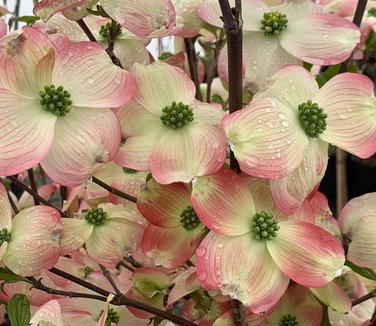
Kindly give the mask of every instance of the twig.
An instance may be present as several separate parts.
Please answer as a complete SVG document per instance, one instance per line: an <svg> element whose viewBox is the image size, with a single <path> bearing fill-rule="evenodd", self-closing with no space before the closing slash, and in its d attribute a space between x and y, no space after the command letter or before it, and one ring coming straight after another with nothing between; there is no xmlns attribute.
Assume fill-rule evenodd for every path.
<svg viewBox="0 0 376 326"><path fill-rule="evenodd" d="M115 291L117 295L122 295L121 291L119 289L115 283L111 275L111 274L103 265L99 264L100 267L104 276L105 276Z"/></svg>
<svg viewBox="0 0 376 326"><path fill-rule="evenodd" d="M109 185L104 182L93 176L92 177L92 181L101 187L105 189L111 193L115 195L125 199L134 203L138 202L137 201L137 198L133 196L119 190Z"/></svg>
<svg viewBox="0 0 376 326"><path fill-rule="evenodd" d="M60 192L61 202L61 206L64 207L64 203L67 199L68 195L68 190L66 186L60 186Z"/></svg>
<svg viewBox="0 0 376 326"><path fill-rule="evenodd" d="M86 24L83 19L81 19L76 21L77 23L86 35L90 41L98 43L95 37L90 30ZM107 53L110 57L113 63L121 68L123 68L121 64L119 59L116 56L113 51L113 46L111 50L111 48L107 48L106 51Z"/></svg>
<svg viewBox="0 0 376 326"><path fill-rule="evenodd" d="M235 0L236 7L231 9L228 0L219 0L219 2L223 16L224 28L227 38L228 60L229 88L229 112L232 113L242 108L242 94L243 90L242 67L243 52L242 37L242 9L241 0ZM239 300L232 300L233 318L236 326L246 326L244 305ZM231 169L239 173L240 171L239 165L232 151L230 151L230 165Z"/></svg>
<svg viewBox="0 0 376 326"><path fill-rule="evenodd" d="M125 260L129 263L135 268L138 269L136 268L140 268L143 266L138 262L131 256L127 256L123 258L125 259L123 260Z"/></svg>
<svg viewBox="0 0 376 326"><path fill-rule="evenodd" d="M61 216L66 217L66 214L43 198L37 193L20 181L19 181L17 177L13 176L8 176L7 178L11 181L12 181L14 185L15 185L19 188L25 191L31 195L38 200L38 201L46 206L47 206L51 207L55 209L59 212Z"/></svg>
<svg viewBox="0 0 376 326"><path fill-rule="evenodd" d="M119 265L125 268L131 272L134 272L135 270L135 269L123 261L124 262L120 262Z"/></svg>
<svg viewBox="0 0 376 326"><path fill-rule="evenodd" d="M30 185L31 189L35 192L38 193L37 185L36 184L34 172L32 168L31 169L27 169L29 170L27 171ZM35 206L36 205L39 205L40 203L37 197L33 197Z"/></svg>
<svg viewBox="0 0 376 326"><path fill-rule="evenodd" d="M18 28L18 19L19 17L21 4L21 0L16 0L15 8L14 11L14 15L16 19L15 18L14 27L16 31Z"/></svg>
<svg viewBox="0 0 376 326"><path fill-rule="evenodd" d="M171 321L179 325L184 326L196 326L198 325L185 319L177 316L168 312L129 298L122 294L116 296L111 302L111 304L122 306L122 305L129 306L142 310ZM65 272L56 268L51 268L50 272L69 280L80 285L101 295L107 298L110 294L112 293L108 291L75 276Z"/></svg>
<svg viewBox="0 0 376 326"><path fill-rule="evenodd" d="M195 48L194 49L194 44L193 39L190 39L184 38L185 49L186 51L189 68L191 76L196 88L196 96L195 94L196 99L201 100L202 100L198 71L198 60Z"/></svg>
<svg viewBox="0 0 376 326"><path fill-rule="evenodd" d="M120 61L116 56L114 53L114 43L116 36L116 22L112 20L111 25L110 31L108 34L108 47L106 50L107 53L110 57L114 64L118 66L123 69L123 67Z"/></svg>
<svg viewBox="0 0 376 326"><path fill-rule="evenodd" d="M347 153L340 148L336 148L336 202L337 214L338 214L347 201L348 197L347 190L347 180L346 161ZM360 27L364 14L367 4L367 0L359 0L357 6L353 19L353 23L359 27ZM341 64L339 72L340 73L346 72L350 63L352 59L352 54L348 59Z"/></svg>
<svg viewBox="0 0 376 326"><path fill-rule="evenodd" d="M366 301L375 297L376 297L376 287L375 289L364 295L352 301L352 307L353 307Z"/></svg>
<svg viewBox="0 0 376 326"><path fill-rule="evenodd" d="M241 1L236 1L236 7L231 9L228 0L219 0L223 16L224 28L227 38L228 60L229 90L229 112L232 113L242 108L242 94L243 90L242 69L243 50L242 39L242 29L241 6ZM230 165L231 169L240 172L239 165L235 158L234 153L230 150Z"/></svg>

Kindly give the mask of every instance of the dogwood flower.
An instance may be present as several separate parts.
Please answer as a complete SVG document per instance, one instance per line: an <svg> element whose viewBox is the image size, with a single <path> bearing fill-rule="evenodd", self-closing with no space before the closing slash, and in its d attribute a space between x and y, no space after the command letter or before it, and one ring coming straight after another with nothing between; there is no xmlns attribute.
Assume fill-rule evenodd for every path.
<svg viewBox="0 0 376 326"><path fill-rule="evenodd" d="M332 144L362 158L366 158L376 153L376 121L373 117L376 101L373 90L374 86L372 81L364 75L352 73L344 73L336 76L319 89L315 80L304 68L292 65L281 68L273 77L268 88L257 94L252 102L246 108L224 118L222 124L242 171L260 177L274 179L285 177L291 173L295 173L289 182L295 182L304 188L304 196L308 195L319 182L323 172L321 167L327 158L319 159L326 147L323 142ZM296 180L301 175L307 176L309 168L311 174L306 185ZM284 189L283 183L276 188Z"/></svg>
<svg viewBox="0 0 376 326"><path fill-rule="evenodd" d="M97 162L109 161L116 155L120 142L120 130L117 117L109 108L122 106L130 100L134 91L134 82L128 73L114 65L100 45L90 42L75 43L55 54L53 45L44 34L26 26L20 35L12 34L1 40L0 49L0 65L2 72L0 76L0 118L2 122L0 130L0 175L14 175L41 163L44 170L54 181L67 186L74 186L83 183L91 174Z"/></svg>
<svg viewBox="0 0 376 326"><path fill-rule="evenodd" d="M258 180L242 175L237 175L229 170L222 170L216 174L206 177L199 177L194 181L191 201L194 208L203 224L212 230L204 239L196 251L196 268L198 277L203 287L208 290L219 290L224 294L240 300L254 313L264 312L276 304L286 291L290 278L297 283L307 287L322 287L341 274L345 259L343 249L340 242L325 230L311 223L296 221L278 211L273 202L269 189L264 180Z"/></svg>
<svg viewBox="0 0 376 326"><path fill-rule="evenodd" d="M45 206L36 206L22 210L12 219L11 210L11 206L8 199L6 190L2 183L0 183L0 240L1 244L0 249L0 257L2 262L11 270L15 273L25 276L34 276L42 273L48 270L54 266L58 260L60 253L59 239L62 228L59 214L55 209Z"/></svg>
<svg viewBox="0 0 376 326"><path fill-rule="evenodd" d="M181 70L167 64L157 61L147 66L135 64L131 71L135 78L137 87L133 102L118 112L125 140L115 160L119 165L141 171L151 171L154 178L158 183L165 184L176 182L189 182L193 177L213 173L222 167L226 154L226 146L224 136L218 125L225 112L216 106L199 102L194 99L195 87L191 79Z"/></svg>
<svg viewBox="0 0 376 326"><path fill-rule="evenodd" d="M64 325L61 312L61 308L59 302L56 300L50 300L50 301L46 303L37 310L33 316L30 321L30 325L32 326L47 325L64 326Z"/></svg>
<svg viewBox="0 0 376 326"><path fill-rule="evenodd" d="M205 234L205 229L195 212L190 201L190 190L187 185L180 183L176 183L169 185L161 185L150 179L142 189L137 201L137 206L142 215L150 222L143 235L141 246L142 250L148 257L152 258L157 266L161 265L166 268L174 269L179 267L192 257L195 251Z"/></svg>
<svg viewBox="0 0 376 326"><path fill-rule="evenodd" d="M319 65L331 65L339 63L347 59L360 39L360 33L357 27L349 21L338 16L322 13L322 8L311 1L303 1L299 2L287 1L277 6L269 7L263 2L256 0L243 2L243 19L244 37L243 41L244 53L244 85L255 84L257 88L263 87L268 78L278 69L287 64L298 64L303 61ZM221 13L218 1L210 0L202 3L199 9L200 16L207 22L218 27L223 27L223 22L219 19ZM224 80L228 82L227 59L227 50L223 49L218 67L220 75Z"/></svg>
<svg viewBox="0 0 376 326"><path fill-rule="evenodd" d="M341 211L339 217L339 221L342 232L349 237L351 241L348 248L347 258L352 262L359 266L371 268L376 268L376 237L373 232L376 221L376 204L375 206L376 193L370 193L350 200Z"/></svg>
<svg viewBox="0 0 376 326"><path fill-rule="evenodd" d="M80 218L63 218L62 220L64 227L60 243L61 245L62 255L70 253L80 248L85 245L88 255L95 261L107 267L114 267L122 260L125 254L130 253L138 247L144 229L142 218L134 213L134 210L130 210L122 206L116 206L112 204L101 204L96 208L92 208L81 214Z"/></svg>

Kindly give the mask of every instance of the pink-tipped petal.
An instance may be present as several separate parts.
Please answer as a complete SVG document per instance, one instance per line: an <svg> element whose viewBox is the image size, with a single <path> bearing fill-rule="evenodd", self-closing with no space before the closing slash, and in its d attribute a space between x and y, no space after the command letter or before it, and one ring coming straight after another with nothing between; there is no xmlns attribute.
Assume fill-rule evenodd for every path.
<svg viewBox="0 0 376 326"><path fill-rule="evenodd" d="M60 255L60 251L59 240L62 229L60 220L60 216L55 209L45 206L36 206L34 207L25 209L15 216L12 222L12 227L11 238L8 243L8 247L5 254L2 259L5 265L15 273L25 276L33 276L38 275L52 268L57 262Z"/></svg>
<svg viewBox="0 0 376 326"><path fill-rule="evenodd" d="M139 245L144 228L139 224L134 223L124 218L119 218L115 217L106 220L104 224L94 228L92 233L86 243L86 248L90 257L95 261L109 268L114 268L123 259L124 255L128 254L135 250Z"/></svg>
<svg viewBox="0 0 376 326"><path fill-rule="evenodd" d="M243 302L252 312L257 313L263 312L271 308L281 297L287 288L289 280L279 269L269 254L264 243L253 240L252 235L248 233L237 237L228 237L211 232L203 241L197 250L196 267L199 279L205 289L212 290L220 290L223 294L228 295Z"/></svg>
<svg viewBox="0 0 376 326"><path fill-rule="evenodd" d="M115 114L110 109L97 109L94 111L89 108L72 108L70 112L64 117L57 120L53 146L47 156L41 163L42 167L52 180L60 184L68 186L77 186L86 181L93 173L97 163L108 162L114 158L119 148L121 135L119 123Z"/></svg>
<svg viewBox="0 0 376 326"><path fill-rule="evenodd" d="M265 90L258 92L253 99L268 98L272 98L277 100L281 103L298 113L298 106L310 100L315 96L319 89L317 83L311 73L301 66L293 65L288 65L281 68L268 80L268 84Z"/></svg>
<svg viewBox="0 0 376 326"><path fill-rule="evenodd" d="M186 270L180 273L174 280L174 286L168 296L167 306L170 306L185 296L199 289L200 285L195 268L191 267Z"/></svg>
<svg viewBox="0 0 376 326"><path fill-rule="evenodd" d="M298 123L295 112L276 100L272 99L261 99L253 102L246 108L223 118L222 125L226 133L233 151L239 162L241 170L251 175L264 178L278 178L286 176L299 166L306 154L308 147L308 139L303 130Z"/></svg>
<svg viewBox="0 0 376 326"><path fill-rule="evenodd" d="M180 216L184 210L189 206L191 206L190 199L190 190L187 185L181 183L177 183L169 185L161 185L157 183L152 179L143 186L137 199L137 208L148 221L157 226L165 228L174 227L180 225Z"/></svg>
<svg viewBox="0 0 376 326"><path fill-rule="evenodd" d="M226 112L222 110L222 106L219 106L212 104L200 102L195 102L197 103L192 104L191 107L194 113L194 116L195 120L204 123L212 124L213 125L219 126L221 125L221 121L224 116L226 116Z"/></svg>
<svg viewBox="0 0 376 326"><path fill-rule="evenodd" d="M194 101L195 88L194 84L185 72L178 68L167 64L157 61L152 64L146 65L135 64L131 70L136 80L136 84L137 88L134 99L145 108L145 109L159 117L162 115L162 109L167 106L171 106L172 102L181 103L188 105Z"/></svg>
<svg viewBox="0 0 376 326"><path fill-rule="evenodd" d="M304 222L279 222L280 228L277 234L277 237L271 241L267 241L267 246L269 251L275 262L282 271L293 280L301 285L314 288L319 287L323 287L336 277L341 275L343 266L345 260L343 247L337 239L325 230L315 225Z"/></svg>
<svg viewBox="0 0 376 326"><path fill-rule="evenodd" d="M71 8L78 7L84 5L88 1L86 0L42 0L37 3L34 7L33 13L41 18L45 21L46 21L50 18L55 14L63 10Z"/></svg>
<svg viewBox="0 0 376 326"><path fill-rule="evenodd" d="M32 97L38 97L40 89L37 87L39 86L35 81L35 70L39 62L49 51L54 50L54 45L44 34L36 29L29 27L23 27L21 34L15 33L10 34L0 40L0 67L1 71L0 78L0 87L15 91L16 93Z"/></svg>
<svg viewBox="0 0 376 326"><path fill-rule="evenodd" d="M8 199L8 196L7 191L4 186L2 182L0 182L0 229L6 228L9 231L11 231L12 219L12 211L10 203Z"/></svg>
<svg viewBox="0 0 376 326"><path fill-rule="evenodd" d="M43 110L38 100L17 95L10 91L4 89L0 89L0 175L12 175L17 174L38 164L47 154L51 147L53 141L56 116L48 112Z"/></svg>
<svg viewBox="0 0 376 326"><path fill-rule="evenodd" d="M230 170L222 170L216 174L210 176L197 178L193 183L193 188L191 198L192 204L202 223L215 232L226 235L241 235L249 232L251 225L250 219L256 214L256 210L252 195L243 179Z"/></svg>
<svg viewBox="0 0 376 326"><path fill-rule="evenodd" d="M328 144L319 140L310 139L307 154L300 165L291 173L286 177L270 181L274 201L279 209L286 213L293 214L302 204L305 199L321 181L325 173L328 162Z"/></svg>
<svg viewBox="0 0 376 326"><path fill-rule="evenodd" d="M244 47L243 59L245 72L244 81L244 85L250 85L252 91L262 89L266 87L269 78L280 68L285 65L294 64L301 65L301 61L297 59L282 48L277 38L272 37L272 38L265 37L264 32L250 32L244 35L243 47ZM223 71L227 71L227 64L222 60L222 69L218 68L221 78L225 77L227 74L223 75ZM225 70L223 64L225 64Z"/></svg>
<svg viewBox="0 0 376 326"><path fill-rule="evenodd" d="M128 30L139 36L147 36L152 33L161 30L170 29L175 26L176 20L174 7L171 0L134 0L130 1L106 0L101 3L105 10L112 18L118 22Z"/></svg>
<svg viewBox="0 0 376 326"><path fill-rule="evenodd" d="M148 51L143 42L137 39L119 39L115 40L114 47L114 53L121 63L124 69L129 70L134 63L148 64L150 60L150 56Z"/></svg>
<svg viewBox="0 0 376 326"><path fill-rule="evenodd" d="M336 76L322 87L313 101L318 103L324 110L327 115L327 128L320 138L349 152L362 158L367 158L373 155L376 151L376 121L373 113L376 104L376 100L373 94L374 84L369 78L361 74L349 73L344 73Z"/></svg>
<svg viewBox="0 0 376 326"><path fill-rule="evenodd" d="M93 225L87 223L85 219L71 218L62 218L63 229L60 240L61 254L64 256L73 252L81 248L89 237L93 231Z"/></svg>
<svg viewBox="0 0 376 326"><path fill-rule="evenodd" d="M346 19L334 15L326 14L317 14L308 16L289 24L279 37L281 46L292 55L303 61L319 65L333 65L345 61L351 54L356 45L359 41L360 37L360 32L356 26ZM307 35L311 36L307 40Z"/></svg>
<svg viewBox="0 0 376 326"><path fill-rule="evenodd" d="M71 45L59 52L54 69L52 81L57 86L62 86L71 93L71 99L74 106L79 107L106 108L115 108L120 107L128 103L131 99L134 93L135 87L133 77L126 71L114 65L104 49L98 44L91 42L82 42Z"/></svg>
<svg viewBox="0 0 376 326"><path fill-rule="evenodd" d="M168 131L168 128L163 125L159 117L152 114L137 103L133 102L123 108L117 113L120 121L123 136L126 140L125 142L121 147L114 161L121 166L135 169L139 171L150 171L150 161L152 152L162 135Z"/></svg>
<svg viewBox="0 0 376 326"><path fill-rule="evenodd" d="M30 321L30 325L32 326L36 326L46 324L52 324L56 326L62 326L64 325L61 312L61 308L59 302L55 300L52 300L46 303L38 309Z"/></svg>
<svg viewBox="0 0 376 326"><path fill-rule="evenodd" d="M181 266L189 259L193 256L196 249L200 243L204 235L202 227L199 227L191 231L186 231L180 226L173 228L161 228L150 224L146 229L143 235L141 246L142 250L148 257L152 258L156 266L162 266L169 269L175 269Z"/></svg>
<svg viewBox="0 0 376 326"><path fill-rule="evenodd" d="M298 2L294 2L286 1L279 5L273 8L275 10L286 15L288 19L288 23L291 24L291 23L311 15L323 12L323 10L321 6L313 2L308 0Z"/></svg>
<svg viewBox="0 0 376 326"><path fill-rule="evenodd" d="M171 130L163 135L154 149L151 158L151 172L156 181L162 184L167 184L175 182L190 182L194 177L199 176L208 175L216 172L222 167L226 157L226 141L223 133L217 126L206 124L193 122L186 126L177 130Z"/></svg>

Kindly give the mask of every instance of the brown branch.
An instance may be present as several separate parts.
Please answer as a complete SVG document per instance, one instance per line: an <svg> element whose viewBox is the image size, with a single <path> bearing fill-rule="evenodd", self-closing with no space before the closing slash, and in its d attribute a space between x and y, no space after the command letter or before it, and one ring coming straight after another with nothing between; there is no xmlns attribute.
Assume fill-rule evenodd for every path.
<svg viewBox="0 0 376 326"><path fill-rule="evenodd" d="M18 208L10 194L8 189L7 188L6 184L4 183L3 179L0 178L0 181L3 185L7 192L7 196L9 201L12 208L16 215L19 211Z"/></svg>
<svg viewBox="0 0 376 326"><path fill-rule="evenodd" d="M36 192L20 181L19 181L17 177L13 176L8 176L7 178L16 186L21 189L25 191L31 195L41 203L46 206L52 207L53 208L59 212L61 216L66 217L66 214L58 208L43 198Z"/></svg>
<svg viewBox="0 0 376 326"><path fill-rule="evenodd" d="M122 294L117 294L111 302L111 304L121 306L123 305L133 307L142 310L171 321L179 325L184 326L196 326L198 325L185 319L163 310L129 298ZM97 286L70 274L56 268L53 268L49 271L55 274L71 281L97 293L106 298L112 293Z"/></svg>
<svg viewBox="0 0 376 326"><path fill-rule="evenodd" d="M196 89L196 93L195 95L196 99L200 100L201 101L202 99L200 87L200 84L198 72L198 60L196 52L194 45L194 39L190 39L184 38L185 49L186 51L189 68L191 77L195 85Z"/></svg>
<svg viewBox="0 0 376 326"><path fill-rule="evenodd" d="M110 57L113 63L119 67L123 69L123 67L120 61L116 56L114 53L114 43L116 36L116 22L112 20L111 25L110 31L108 34L108 46L106 50L107 53Z"/></svg>
<svg viewBox="0 0 376 326"><path fill-rule="evenodd" d="M242 34L242 11L241 0L235 0L236 8L231 8L228 0L218 0L220 5L223 17L224 28L227 38L228 61L229 87L229 112L232 113L242 109L243 80L242 75L243 47L242 43L243 39ZM236 326L246 326L244 305L239 300L233 300L232 302L233 316L234 322ZM240 171L239 165L232 151L230 151L230 165L231 169L239 173Z"/></svg>
<svg viewBox="0 0 376 326"><path fill-rule="evenodd" d="M117 295L122 295L121 291L119 289L115 283L110 272L102 265L100 263L99 265L101 269L103 274L109 282L115 291Z"/></svg>
<svg viewBox="0 0 376 326"><path fill-rule="evenodd" d="M98 43L95 37L90 30L86 24L83 19L81 19L76 21L77 23L83 31L90 41ZM116 56L113 51L113 45L112 48L110 47L107 48L106 51L113 63L121 68L123 68L120 62L120 61ZM112 38L110 35L109 39ZM112 32L112 27L111 29L111 34ZM113 43L113 38L112 41Z"/></svg>
<svg viewBox="0 0 376 326"><path fill-rule="evenodd" d="M31 169L27 169L29 170L27 171L30 185L30 188L36 193L38 193L38 189L36 184L34 172L32 168ZM33 197L35 206L36 205L39 205L40 203L37 197Z"/></svg>
<svg viewBox="0 0 376 326"><path fill-rule="evenodd" d="M101 187L105 189L111 193L117 196L125 199L134 203L138 202L137 201L137 198L133 196L121 191L118 189L112 187L104 182L93 176L92 177L92 181Z"/></svg>
<svg viewBox="0 0 376 326"><path fill-rule="evenodd" d="M133 267L137 269L138 268L144 267L141 265L143 264L141 264L137 261L131 256L128 256L124 257L124 259L125 260L133 266Z"/></svg>
<svg viewBox="0 0 376 326"><path fill-rule="evenodd" d="M135 270L135 269L123 261L121 262L120 262L118 266L121 266L125 268L131 272L134 272Z"/></svg>
<svg viewBox="0 0 376 326"><path fill-rule="evenodd" d="M376 287L375 289L364 295L352 301L352 307L353 307L364 302L368 300L376 297Z"/></svg>

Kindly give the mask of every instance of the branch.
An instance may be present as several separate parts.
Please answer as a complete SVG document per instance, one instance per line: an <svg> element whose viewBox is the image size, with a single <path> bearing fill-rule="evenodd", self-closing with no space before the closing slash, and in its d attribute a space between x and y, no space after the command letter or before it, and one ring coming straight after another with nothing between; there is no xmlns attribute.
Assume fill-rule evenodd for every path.
<svg viewBox="0 0 376 326"><path fill-rule="evenodd" d="M229 110L230 114L239 110L242 108L242 100L243 86L242 67L243 56L242 17L241 18L242 9L241 0L235 0L236 8L231 8L228 0L218 0L220 5L223 16L224 28L227 38L228 59L229 89ZM246 326L244 305L239 300L233 300L232 304L235 326ZM231 169L239 173L240 171L239 165L232 151L230 151L230 165Z"/></svg>
<svg viewBox="0 0 376 326"><path fill-rule="evenodd" d="M375 289L368 293L363 296L360 297L352 301L352 307L353 307L366 301L375 297L376 297L376 287Z"/></svg>
<svg viewBox="0 0 376 326"><path fill-rule="evenodd" d="M137 201L137 198L133 196L119 190L109 185L104 182L93 176L92 177L92 181L101 187L105 189L111 193L115 195L125 199L134 203L138 202Z"/></svg>
<svg viewBox="0 0 376 326"><path fill-rule="evenodd" d="M100 267L104 276L105 276L115 291L117 295L121 295L122 294L121 292L115 283L111 275L111 274L103 265L99 264Z"/></svg>
<svg viewBox="0 0 376 326"><path fill-rule="evenodd" d="M117 294L111 302L111 304L120 306L124 305L133 307L142 310L171 321L179 325L184 326L196 326L198 325L185 319L163 310L129 298L122 294ZM106 298L112 293L97 286L70 274L56 268L51 268L50 272L69 280L101 295L96 297L102 298L104 297ZM102 301L102 299L98 299Z"/></svg>
<svg viewBox="0 0 376 326"><path fill-rule="evenodd" d="M196 87L196 93L195 95L196 99L200 100L201 102L202 98L201 94L200 85L198 71L198 60L196 52L194 45L193 39L184 38L185 49L186 51L189 68L191 77Z"/></svg>
<svg viewBox="0 0 376 326"><path fill-rule="evenodd" d="M8 176L7 178L14 184L19 188L25 191L31 195L41 203L46 206L52 207L53 208L59 212L61 216L66 217L68 216L62 211L58 208L43 198L36 192L30 188L20 181L19 181L17 177L13 176Z"/></svg>
<svg viewBox="0 0 376 326"><path fill-rule="evenodd" d="M18 28L18 19L16 18L19 18L20 9L21 5L21 0L16 0L15 8L14 11L14 15L16 19L14 25L15 30L19 29Z"/></svg>
<svg viewBox="0 0 376 326"><path fill-rule="evenodd" d="M31 169L27 169L29 170L27 171L30 185L31 189L36 193L38 193L37 185L36 184L34 172L32 168ZM35 206L36 205L39 205L40 203L37 197L33 197Z"/></svg>
<svg viewBox="0 0 376 326"><path fill-rule="evenodd" d="M81 19L76 21L77 23L86 35L90 41L97 43L98 43L95 37L90 30L86 24L83 19ZM123 68L120 62L120 61L116 56L113 51L113 45L112 48L110 47L107 48L106 51L113 63L121 68ZM111 38L110 36L109 39Z"/></svg>
<svg viewBox="0 0 376 326"><path fill-rule="evenodd" d="M0 181L3 185L7 192L7 196L13 210L15 214L18 214L19 212L18 208L10 194L8 189L7 188L7 187L3 180L0 177Z"/></svg>

